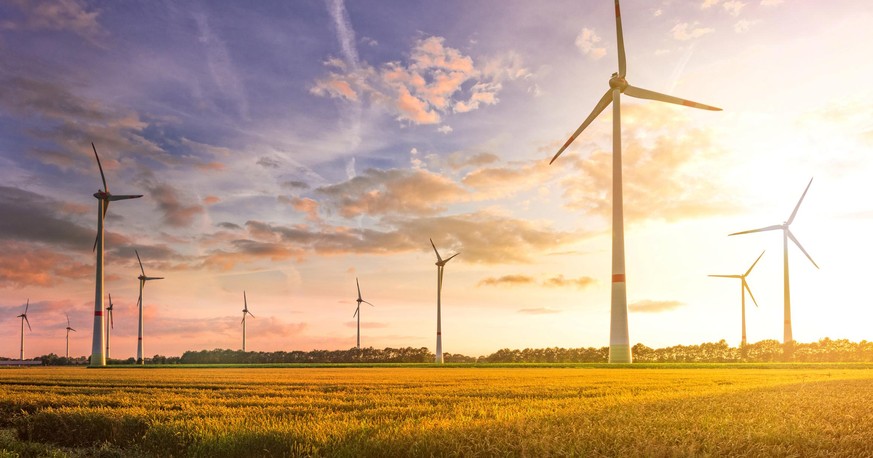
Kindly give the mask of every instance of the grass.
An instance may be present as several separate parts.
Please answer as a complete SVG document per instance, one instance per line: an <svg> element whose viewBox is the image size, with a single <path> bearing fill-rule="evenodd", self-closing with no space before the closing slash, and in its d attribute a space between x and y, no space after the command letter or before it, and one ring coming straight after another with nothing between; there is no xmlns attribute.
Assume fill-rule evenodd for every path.
<svg viewBox="0 0 873 458"><path fill-rule="evenodd" d="M92 370L77 368L0 369L0 456L557 456L873 456L873 366L852 364L802 365L731 365L634 365L632 370L586 365L487 367L455 366L445 369L409 366L320 368L178 368L159 370L128 368Z"/></svg>

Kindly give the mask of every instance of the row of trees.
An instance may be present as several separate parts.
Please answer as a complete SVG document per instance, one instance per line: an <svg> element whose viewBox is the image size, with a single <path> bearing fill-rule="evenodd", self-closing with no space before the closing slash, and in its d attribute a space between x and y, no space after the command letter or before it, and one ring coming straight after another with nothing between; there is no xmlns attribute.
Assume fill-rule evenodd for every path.
<svg viewBox="0 0 873 458"><path fill-rule="evenodd" d="M776 340L766 340L738 347L731 347L724 341L694 345L681 345L654 349L638 343L632 347L633 361L638 362L690 362L711 363L734 362L775 362L782 361L807 362L873 362L873 343L865 340L856 343L845 339L834 340L825 338L813 343L796 343L789 349ZM146 364L258 364L281 363L432 363L435 356L426 347L416 348L411 347L376 349L371 347L362 349L332 350L257 352L223 349L187 351L180 356L156 356L146 359ZM553 347L537 349L502 349L487 356L472 357L459 354L444 353L445 363L596 363L608 361L608 347L570 348ZM46 365L80 365L89 363L86 357L66 358L50 354L33 359L42 361ZM134 357L126 360L108 360L109 365L135 364Z"/></svg>

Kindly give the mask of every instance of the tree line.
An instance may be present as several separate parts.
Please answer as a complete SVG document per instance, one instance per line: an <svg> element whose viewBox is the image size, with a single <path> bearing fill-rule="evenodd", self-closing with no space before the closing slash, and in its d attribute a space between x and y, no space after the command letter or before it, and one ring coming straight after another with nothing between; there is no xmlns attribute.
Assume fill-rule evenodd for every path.
<svg viewBox="0 0 873 458"><path fill-rule="evenodd" d="M776 362L784 361L801 362L873 362L873 342L825 338L813 343L795 343L786 359L786 347L777 340L766 340L733 348L724 340L696 345L679 345L655 349L639 343L632 347L633 361L640 363L677 362L687 363ZM370 347L362 349L260 352L222 349L187 351L180 356L167 356L157 355L146 359L146 364L267 364L292 363L433 363L435 355L425 347L388 348L380 349ZM501 349L489 355L476 357L459 354L444 353L444 361L448 363L605 363L608 359L609 347L567 348L552 347L535 349ZM87 357L70 358L60 357L52 353L32 359L42 361L44 365L83 365L88 363ZM135 364L134 357L123 360L108 360L109 365Z"/></svg>

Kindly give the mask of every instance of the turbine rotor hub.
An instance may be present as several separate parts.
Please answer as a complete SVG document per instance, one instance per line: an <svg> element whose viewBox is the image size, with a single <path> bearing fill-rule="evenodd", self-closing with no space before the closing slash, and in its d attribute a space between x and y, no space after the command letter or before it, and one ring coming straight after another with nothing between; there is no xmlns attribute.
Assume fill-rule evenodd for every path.
<svg viewBox="0 0 873 458"><path fill-rule="evenodd" d="M102 190L99 190L93 194L94 197L98 199L102 199L104 200L108 198L109 196L109 194Z"/></svg>
<svg viewBox="0 0 873 458"><path fill-rule="evenodd" d="M618 89L623 93L628 86L628 83L625 78L620 76L616 73L613 74L609 81L609 86L613 89Z"/></svg>

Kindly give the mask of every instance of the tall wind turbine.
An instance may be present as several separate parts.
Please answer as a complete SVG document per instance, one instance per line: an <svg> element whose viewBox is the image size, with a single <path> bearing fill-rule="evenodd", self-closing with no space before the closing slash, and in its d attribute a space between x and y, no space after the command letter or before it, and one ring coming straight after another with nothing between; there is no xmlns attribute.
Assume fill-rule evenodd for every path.
<svg viewBox="0 0 873 458"><path fill-rule="evenodd" d="M110 339L111 329L114 329L113 310L114 307L111 298L111 294L108 294L109 301L109 305L110 306L106 307L107 317L109 324L106 328L106 350L105 357L108 361L110 358Z"/></svg>
<svg viewBox="0 0 873 458"><path fill-rule="evenodd" d="M762 253L745 273L741 275L709 275L710 277L733 278L737 278L741 280L742 325L742 333L741 346L745 346L747 344L746 325L745 300L745 293L747 290L750 297L751 297L756 307L759 307L747 283L746 278L763 255L763 250Z"/></svg>
<svg viewBox="0 0 873 458"><path fill-rule="evenodd" d="M135 249L135 253L137 257L142 274L138 277L139 281L139 288L138 311L139 320L138 327L137 364L144 364L143 343L143 298L142 300L144 286L147 281L163 279L163 277L149 277L145 275L142 263L137 251Z"/></svg>
<svg viewBox="0 0 873 458"><path fill-rule="evenodd" d="M790 216L784 223L746 231L729 234L729 236L776 230L782 230L783 234L783 259L784 281L783 287L784 295L784 331L783 342L789 355L791 351L789 347L793 342L791 318L790 303L789 273L788 254L788 239L790 239L803 253L818 270L819 267L810 256L791 232L789 226L793 221L804 198L812 182L812 177Z"/></svg>
<svg viewBox="0 0 873 458"><path fill-rule="evenodd" d="M360 307L361 303L365 303L369 305L374 306L374 305L362 299L361 291L358 279L356 276L356 281L358 296L356 300L357 306L355 313L353 317L357 316L357 346L356 344L357 349L360 349Z"/></svg>
<svg viewBox="0 0 873 458"><path fill-rule="evenodd" d="M436 345L436 351L435 362L439 364L443 364L443 358L441 338L441 293L443 278L444 267L449 261L460 253L455 254L446 259L442 259L431 238L430 241L437 257L437 262L435 263L438 268L437 297L437 322Z"/></svg>
<svg viewBox="0 0 873 458"><path fill-rule="evenodd" d="M26 321L28 329L32 332L31 326L27 317L27 312L29 308L29 297L27 300L26 307L24 313L17 316L21 319L21 330L20 353L20 360L24 361L24 325Z"/></svg>
<svg viewBox="0 0 873 458"><path fill-rule="evenodd" d="M96 148L92 142L92 147L94 151L103 184L103 190L99 190L93 195L98 201L98 228L94 248L96 255L96 280L95 305L92 348L90 366L105 366L107 361L104 352L104 322L103 318L104 300L104 277L103 273L104 261L104 221L110 201L139 198L143 195L112 195L109 190Z"/></svg>
<svg viewBox="0 0 873 458"><path fill-rule="evenodd" d="M244 309L242 310L243 314L242 321L241 320L242 328L242 335L243 339L242 344L242 351L245 352L246 350L246 316L249 315L255 318L253 314L251 314L247 307L247 300L245 290L244 293Z"/></svg>
<svg viewBox="0 0 873 458"><path fill-rule="evenodd" d="M612 194L613 198L612 219L612 279L610 340L609 363L630 363L632 359L628 333L624 243L621 155L621 130L620 97L622 93L635 98L648 99L703 109L717 111L722 109L643 89L629 85L625 78L627 69L620 12L619 1L615 0L615 10L618 50L618 59L619 71L613 74L609 81L609 88L585 120L553 157L549 164L554 162L593 120L611 103L613 104L613 185Z"/></svg>
<svg viewBox="0 0 873 458"><path fill-rule="evenodd" d="M68 360L69 358L69 335L70 331L76 332L76 330L71 327L70 320L68 314L66 314L68 325L66 328L66 352L65 356Z"/></svg>

